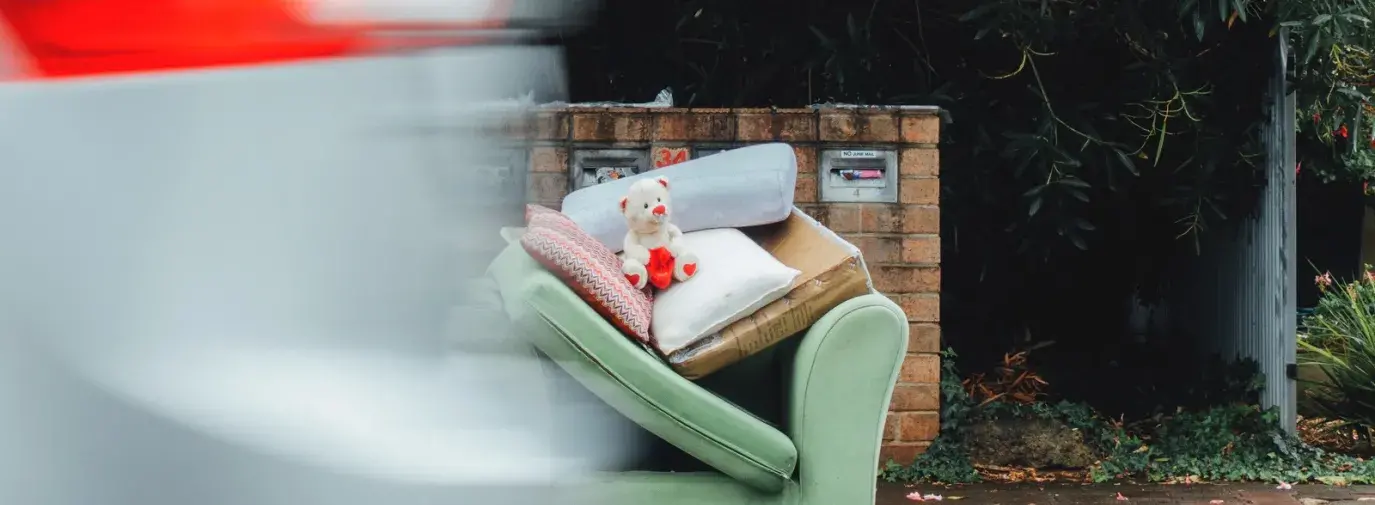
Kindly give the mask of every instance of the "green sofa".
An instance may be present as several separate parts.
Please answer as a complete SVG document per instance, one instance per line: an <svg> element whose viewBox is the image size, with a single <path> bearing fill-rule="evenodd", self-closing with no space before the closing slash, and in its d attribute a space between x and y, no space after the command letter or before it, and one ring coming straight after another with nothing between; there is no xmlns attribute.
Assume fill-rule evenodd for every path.
<svg viewBox="0 0 1375 505"><path fill-rule="evenodd" d="M601 401L649 433L661 447L651 451L650 460L637 468L601 474L592 485L577 486L580 503L641 505L701 504L857 505L874 503L880 440L892 390L906 350L909 329L903 311L885 296L871 293L842 303L803 334L697 382L682 378L652 353L623 336L514 242L502 251L486 272L500 294L500 303L516 332Z"/></svg>

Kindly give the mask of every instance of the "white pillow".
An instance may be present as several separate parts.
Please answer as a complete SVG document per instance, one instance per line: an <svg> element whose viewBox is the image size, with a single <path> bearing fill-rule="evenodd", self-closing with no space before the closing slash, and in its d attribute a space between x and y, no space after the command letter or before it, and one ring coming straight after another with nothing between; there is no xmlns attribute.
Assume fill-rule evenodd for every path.
<svg viewBox="0 0 1375 505"><path fill-rule="evenodd" d="M784 265L739 230L726 228L699 231L683 234L684 244L698 256L698 270L695 276L684 282L676 282L667 289L656 294L650 331L663 354L668 355L694 342L718 332L730 324L746 317L768 304L786 295L801 272Z"/></svg>
<svg viewBox="0 0 1375 505"><path fill-rule="evenodd" d="M788 144L772 143L740 148L574 191L563 199L561 210L581 228L614 252L621 252L627 230L626 221L617 204L634 182L646 177L664 177L669 181L672 206L671 221L685 232L718 228L735 228L775 223L785 220L793 210L797 167L794 150Z"/></svg>

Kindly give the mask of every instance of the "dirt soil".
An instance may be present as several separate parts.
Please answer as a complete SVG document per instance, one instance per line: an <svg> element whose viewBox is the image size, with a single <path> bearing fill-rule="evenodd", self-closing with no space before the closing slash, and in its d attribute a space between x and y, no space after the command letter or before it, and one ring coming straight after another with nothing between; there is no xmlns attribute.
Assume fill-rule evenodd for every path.
<svg viewBox="0 0 1375 505"><path fill-rule="evenodd" d="M1003 467L1027 467L1039 469L1084 469L1098 460L1093 452L1085 443L1081 433L1057 421L1045 419L996 419L982 421L970 427L968 444L972 461L982 464Z"/></svg>

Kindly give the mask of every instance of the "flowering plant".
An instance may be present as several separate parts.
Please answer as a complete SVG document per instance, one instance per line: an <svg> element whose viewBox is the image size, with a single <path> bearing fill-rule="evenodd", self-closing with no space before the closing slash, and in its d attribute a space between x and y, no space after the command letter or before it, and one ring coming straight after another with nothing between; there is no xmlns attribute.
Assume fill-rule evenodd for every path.
<svg viewBox="0 0 1375 505"><path fill-rule="evenodd" d="M1307 395L1323 417L1341 420L1358 427L1368 436L1370 427L1375 426L1375 273L1368 264L1361 278L1346 282L1337 281L1329 272L1318 275L1314 280L1321 293L1319 302L1313 313L1303 319L1303 332L1298 339L1300 363L1315 366L1322 371L1324 379L1310 383Z"/></svg>
<svg viewBox="0 0 1375 505"><path fill-rule="evenodd" d="M1315 277L1314 282L1321 294L1317 305L1312 313L1302 320L1303 331L1300 335L1300 341L1329 351L1339 351L1347 347L1351 338L1375 337L1375 273L1368 264L1361 278L1347 282L1340 282L1328 271Z"/></svg>

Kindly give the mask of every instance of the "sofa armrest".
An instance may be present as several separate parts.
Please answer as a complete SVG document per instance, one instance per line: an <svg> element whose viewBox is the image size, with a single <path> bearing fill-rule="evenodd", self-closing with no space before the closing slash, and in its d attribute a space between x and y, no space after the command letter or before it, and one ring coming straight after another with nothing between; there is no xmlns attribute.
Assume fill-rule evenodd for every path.
<svg viewBox="0 0 1375 505"><path fill-rule="evenodd" d="M900 307L886 297L878 294L868 294L844 302L821 318L803 337L794 359L790 390L789 427L798 452L799 483L805 502L812 504L873 503L882 431L894 386L906 352L908 337L907 319Z"/></svg>

